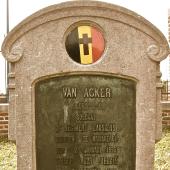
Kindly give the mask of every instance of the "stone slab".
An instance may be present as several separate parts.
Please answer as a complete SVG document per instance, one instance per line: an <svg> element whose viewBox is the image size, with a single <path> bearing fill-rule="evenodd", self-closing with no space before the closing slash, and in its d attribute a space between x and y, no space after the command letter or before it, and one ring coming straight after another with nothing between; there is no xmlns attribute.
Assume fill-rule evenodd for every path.
<svg viewBox="0 0 170 170"><path fill-rule="evenodd" d="M160 70L159 63L169 55L169 46L167 41L163 34L153 25L148 21L139 15L129 10L122 7L101 2L85 1L72 1L48 7L30 16L9 33L4 42L2 48L3 54L11 64L10 72L9 89L10 100L9 117L11 117L11 129L10 133L12 137L16 139L17 147L17 162L18 160L17 170L36 170L36 148L36 134L35 89L36 84L40 81L54 77L61 76L82 74L101 75L108 74L125 79L136 81L136 161L136 170L149 170L153 169L154 163L154 150L155 142L160 136L160 116L161 112L160 97ZM89 65L84 65L74 62L68 55L65 45L66 38L70 32L79 25L93 26L101 31L105 40L105 47L104 52L100 60L93 64Z"/></svg>

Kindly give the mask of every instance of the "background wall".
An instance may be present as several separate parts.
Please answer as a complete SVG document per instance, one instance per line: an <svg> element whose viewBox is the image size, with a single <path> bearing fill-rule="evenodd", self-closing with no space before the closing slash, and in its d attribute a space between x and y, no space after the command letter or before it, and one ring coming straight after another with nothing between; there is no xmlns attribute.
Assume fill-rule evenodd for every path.
<svg viewBox="0 0 170 170"><path fill-rule="evenodd" d="M8 134L8 104L6 103L7 101L5 96L0 96L0 136L7 136Z"/></svg>

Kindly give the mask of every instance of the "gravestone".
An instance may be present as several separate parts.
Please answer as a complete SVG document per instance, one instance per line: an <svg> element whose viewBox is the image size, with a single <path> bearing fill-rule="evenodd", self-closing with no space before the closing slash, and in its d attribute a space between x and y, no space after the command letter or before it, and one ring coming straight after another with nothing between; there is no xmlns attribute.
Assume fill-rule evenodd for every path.
<svg viewBox="0 0 170 170"><path fill-rule="evenodd" d="M10 62L9 85L9 139L16 140L17 146L17 170L26 170L148 170L153 169L155 141L159 140L161 136L160 83L160 79L161 75L159 65L160 61L167 57L169 51L169 47L167 41L163 35L158 29L145 19L137 14L122 7L100 2L86 1L75 1L63 3L46 8L34 14L26 19L10 32L3 43L2 49L4 57Z"/></svg>

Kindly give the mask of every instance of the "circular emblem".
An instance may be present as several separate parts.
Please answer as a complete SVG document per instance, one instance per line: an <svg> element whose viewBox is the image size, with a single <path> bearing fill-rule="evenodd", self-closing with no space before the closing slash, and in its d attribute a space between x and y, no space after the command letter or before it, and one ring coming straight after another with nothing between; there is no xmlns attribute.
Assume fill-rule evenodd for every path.
<svg viewBox="0 0 170 170"><path fill-rule="evenodd" d="M67 52L69 55L75 62L86 65L95 63L96 61L100 59L104 51L105 45L104 39L102 34L100 30L95 27L89 26L78 26L68 34L65 44Z"/></svg>

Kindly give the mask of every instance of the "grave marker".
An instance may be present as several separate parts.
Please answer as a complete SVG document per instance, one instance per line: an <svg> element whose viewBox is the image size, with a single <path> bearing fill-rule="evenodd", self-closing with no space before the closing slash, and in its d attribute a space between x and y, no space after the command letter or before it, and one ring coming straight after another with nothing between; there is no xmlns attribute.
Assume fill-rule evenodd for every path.
<svg viewBox="0 0 170 170"><path fill-rule="evenodd" d="M29 17L21 23L9 33L4 42L2 48L3 54L10 63L9 84L9 139L16 140L17 146L17 170L92 170L148 170L153 169L155 141L159 140L161 136L160 81L161 75L159 65L160 61L167 57L169 53L169 47L167 41L161 32L145 19L133 12L121 7L101 2L83 1L73 1L45 8Z"/></svg>

